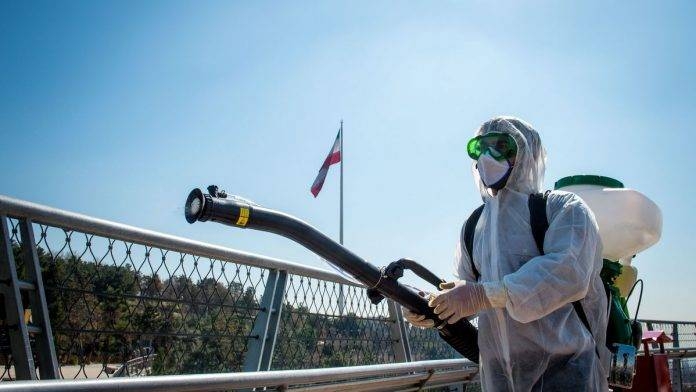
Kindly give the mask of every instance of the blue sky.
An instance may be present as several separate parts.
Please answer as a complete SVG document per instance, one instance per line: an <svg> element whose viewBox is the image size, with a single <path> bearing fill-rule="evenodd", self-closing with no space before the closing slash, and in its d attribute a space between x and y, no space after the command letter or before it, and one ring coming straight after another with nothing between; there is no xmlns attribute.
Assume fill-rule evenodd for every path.
<svg viewBox="0 0 696 392"><path fill-rule="evenodd" d="M338 170L332 169L320 197L314 200L308 190L334 139L341 118L345 119L345 244L378 266L407 255L421 261L442 276L450 276L454 248L461 223L479 203L464 146L478 124L495 115L510 114L526 119L538 129L549 154L546 187L567 174L606 174L647 195L663 209L663 240L634 261L647 285L640 317L696 320L693 296L696 273L694 231L694 152L680 149L693 143L696 110L694 2L474 2L151 2L0 3L0 163L3 169L0 193L116 221L317 266L322 262L298 245L270 234L233 229L211 224L188 225L183 218L183 202L190 188L213 183L265 206L300 216L331 236L338 237Z"/></svg>

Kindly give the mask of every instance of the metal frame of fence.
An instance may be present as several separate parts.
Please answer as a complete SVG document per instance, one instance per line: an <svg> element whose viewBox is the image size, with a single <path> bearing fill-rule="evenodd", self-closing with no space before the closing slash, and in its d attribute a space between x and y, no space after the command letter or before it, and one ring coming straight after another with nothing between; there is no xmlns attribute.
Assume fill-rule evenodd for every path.
<svg viewBox="0 0 696 392"><path fill-rule="evenodd" d="M157 374L216 373L217 380L236 381L244 372L283 371L302 369L301 375L343 366L359 370L368 365L391 366L395 363L461 357L432 331L414 328L404 322L399 306L388 300L377 306L371 305L362 287L334 272L86 216L0 195L0 220L3 228L0 291L4 298L0 338L0 380L50 378L81 379L152 375L138 385L156 386ZM662 329L675 339L668 347L674 390L696 387L696 322L642 320L645 330ZM191 376L171 377L182 391ZM348 373L335 371L335 382ZM17 309L31 309L31 313L11 310L10 303ZM24 383L1 383L3 388ZM31 275L32 268L43 273ZM448 369L432 368L431 373ZM267 386L273 383L251 385Z"/></svg>
<svg viewBox="0 0 696 392"><path fill-rule="evenodd" d="M131 375L243 372L372 365L461 357L432 331L416 329L404 322L399 306L387 300L377 306L371 305L363 287L334 272L90 217L0 195L0 218L7 229L3 238L5 259L12 259L16 265L15 286L29 284L32 279L26 272L29 261L20 250L31 247L42 275L49 323L55 342L52 363L42 360L37 342L35 301L24 301L31 314L20 314L13 324L9 318L0 327L8 331L25 325L29 332L22 344L29 352L26 363L16 367L19 358L0 340L0 380L50 378L42 369L57 368L57 379L108 378L120 375ZM21 366L34 370L30 375L17 372ZM0 281L1 286L9 289L12 284Z"/></svg>
<svg viewBox="0 0 696 392"><path fill-rule="evenodd" d="M462 359L452 359L390 364L349 367L258 372L226 373L203 375L158 376L125 379L91 380L55 380L44 382L20 382L0 384L0 391L11 390L15 392L68 391L87 391L91 392L108 391L156 391L169 392L192 391L247 390L253 388L262 388L269 391L311 391L315 392L360 391L417 391L435 388L440 388L474 378L478 370L470 361Z"/></svg>

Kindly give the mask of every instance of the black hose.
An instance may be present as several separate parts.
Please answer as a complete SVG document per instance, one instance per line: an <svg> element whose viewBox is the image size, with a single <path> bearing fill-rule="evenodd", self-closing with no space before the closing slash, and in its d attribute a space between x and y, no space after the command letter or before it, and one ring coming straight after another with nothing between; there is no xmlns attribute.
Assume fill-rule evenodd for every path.
<svg viewBox="0 0 696 392"><path fill-rule="evenodd" d="M642 339L642 327L638 320L638 314L641 306L644 284L642 279L638 279L633 285L631 289L626 297L626 305L631 297L638 283L640 283L640 292L634 317L634 319L631 323L632 335L632 343L635 348L639 350Z"/></svg>
<svg viewBox="0 0 696 392"><path fill-rule="evenodd" d="M627 296L626 297L626 302L632 296L633 292L639 282L641 287L636 309L634 318L634 322L636 322L638 318L638 315L640 308L642 300L643 290L644 287L642 279L637 279L632 286Z"/></svg>
<svg viewBox="0 0 696 392"><path fill-rule="evenodd" d="M210 220L235 227L252 229L270 232L286 237L302 245L346 271L366 286L374 289L408 309L435 321L441 337L466 358L478 364L479 354L477 339L477 330L468 320L463 319L453 324L442 322L428 305L427 300L419 295L417 291L404 285L393 279L386 278L379 269L328 237L310 225L292 216L235 199L225 199L205 194L199 189L194 189L189 195L185 208L186 219L190 223Z"/></svg>

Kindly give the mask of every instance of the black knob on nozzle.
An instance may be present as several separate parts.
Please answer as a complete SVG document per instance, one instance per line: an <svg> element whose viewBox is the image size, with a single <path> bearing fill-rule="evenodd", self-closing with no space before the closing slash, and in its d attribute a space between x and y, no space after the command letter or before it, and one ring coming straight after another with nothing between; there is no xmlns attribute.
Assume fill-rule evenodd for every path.
<svg viewBox="0 0 696 392"><path fill-rule="evenodd" d="M227 195L225 190L219 190L219 187L215 185L209 185L207 188L208 192L212 197L221 198L227 198Z"/></svg>

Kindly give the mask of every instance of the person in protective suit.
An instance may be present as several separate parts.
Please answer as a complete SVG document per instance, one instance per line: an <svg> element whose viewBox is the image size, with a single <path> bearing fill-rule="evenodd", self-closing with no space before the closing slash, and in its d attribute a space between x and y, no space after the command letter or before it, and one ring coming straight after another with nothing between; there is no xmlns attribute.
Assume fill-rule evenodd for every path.
<svg viewBox="0 0 696 392"><path fill-rule="evenodd" d="M482 124L468 145L468 153L475 159L473 174L484 202L484 207L475 229L472 251L474 265L480 276L474 273L472 263L461 239L456 251L455 270L458 280L441 285L442 291L430 295L429 303L441 320L453 323L465 317L478 316L481 385L487 391L606 391L610 353L605 346L607 319L607 299L599 274L602 267L602 248L594 215L576 194L560 191L549 192L546 206L548 225L543 244L544 255L538 251L530 226L529 195L542 191L546 155L537 132L527 122L511 117L496 117ZM433 327L434 321L404 309L407 320L417 327ZM584 325L572 304L579 300L589 322L589 329Z"/></svg>

